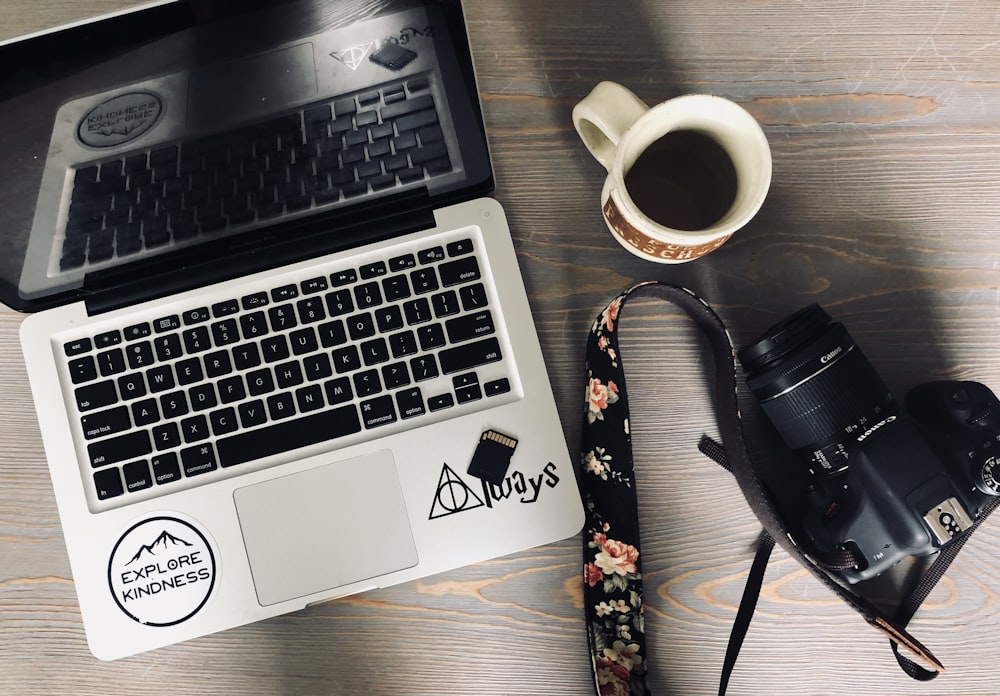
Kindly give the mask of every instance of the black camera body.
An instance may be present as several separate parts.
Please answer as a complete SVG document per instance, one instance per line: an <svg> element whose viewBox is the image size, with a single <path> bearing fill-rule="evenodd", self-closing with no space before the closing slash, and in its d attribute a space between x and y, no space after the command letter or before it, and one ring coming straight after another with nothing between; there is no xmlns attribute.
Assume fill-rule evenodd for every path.
<svg viewBox="0 0 1000 696"><path fill-rule="evenodd" d="M908 556L930 555L972 526L987 503L1000 494L1000 402L989 388L977 382L940 381L919 385L906 396L908 416L897 404L888 389L843 326L833 321L819 305L811 305L781 322L739 352L748 385L784 441L811 473L795 520L788 520L798 528L796 542L850 584L876 577Z"/></svg>

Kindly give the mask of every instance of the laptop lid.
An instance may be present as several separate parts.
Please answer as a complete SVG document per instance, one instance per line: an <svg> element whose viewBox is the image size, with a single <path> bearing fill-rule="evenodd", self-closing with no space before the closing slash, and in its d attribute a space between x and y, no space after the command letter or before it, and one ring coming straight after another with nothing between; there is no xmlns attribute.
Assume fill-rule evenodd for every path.
<svg viewBox="0 0 1000 696"><path fill-rule="evenodd" d="M0 189L0 232L6 252L0 259L0 302L24 312L84 299L94 313L430 226L435 208L490 192L493 180L460 1L456 0L255 0L248 2L176 0L142 5L131 11L102 17L0 44ZM357 113L371 89L397 90L435 105L452 166L445 174L407 181L397 177L394 186L355 197L344 193L333 200L315 198L273 216L258 215L181 236L153 244L145 219L163 213L163 199L147 205L129 173L129 160L144 157L151 168L159 146L175 147L182 153L193 143L213 141L228 132L232 142L250 143L263 123L298 117L304 140L309 134L309 109L326 108L336 123L339 98L350 95ZM123 189L108 195L108 210L91 215L101 235L114 241L115 254L74 256L82 185L98 189L120 167ZM128 248L118 236L123 225L141 229L142 239ZM220 165L247 174L231 153ZM395 94L387 94L372 109L384 108ZM253 145L255 155L266 151L266 145ZM98 248L91 236L85 251ZM206 186L219 183L215 172Z"/></svg>

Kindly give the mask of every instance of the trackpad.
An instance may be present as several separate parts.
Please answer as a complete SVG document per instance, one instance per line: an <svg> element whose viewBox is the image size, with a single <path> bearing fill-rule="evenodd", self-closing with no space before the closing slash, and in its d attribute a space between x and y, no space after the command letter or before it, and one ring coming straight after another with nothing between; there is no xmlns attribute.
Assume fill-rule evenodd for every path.
<svg viewBox="0 0 1000 696"><path fill-rule="evenodd" d="M259 602L265 606L335 588L415 566L418 560L392 455L388 450L334 463L239 489L233 493Z"/></svg>

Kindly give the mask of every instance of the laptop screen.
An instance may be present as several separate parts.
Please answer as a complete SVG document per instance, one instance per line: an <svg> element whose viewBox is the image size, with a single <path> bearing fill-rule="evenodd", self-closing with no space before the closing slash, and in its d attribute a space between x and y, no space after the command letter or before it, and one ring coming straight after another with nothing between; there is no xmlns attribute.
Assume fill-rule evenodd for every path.
<svg viewBox="0 0 1000 696"><path fill-rule="evenodd" d="M493 180L459 0L267 0L241 1L178 0L157 3L0 44L0 189L0 228L6 252L0 259L0 302L24 312L86 298L96 311L417 229L433 222L432 209L491 191Z"/></svg>

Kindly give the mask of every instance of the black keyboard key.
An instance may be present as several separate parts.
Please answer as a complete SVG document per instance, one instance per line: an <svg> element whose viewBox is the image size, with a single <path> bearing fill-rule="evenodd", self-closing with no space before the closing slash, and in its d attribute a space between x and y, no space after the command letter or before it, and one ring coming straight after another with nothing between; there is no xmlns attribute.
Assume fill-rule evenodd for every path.
<svg viewBox="0 0 1000 696"><path fill-rule="evenodd" d="M418 261L422 264L434 263L445 259L445 252L443 248L439 246L426 249L418 252Z"/></svg>
<svg viewBox="0 0 1000 696"><path fill-rule="evenodd" d="M153 457L151 461L154 481L158 484L163 484L175 481L180 480L181 476L180 469L176 454L172 452L167 452Z"/></svg>
<svg viewBox="0 0 1000 696"><path fill-rule="evenodd" d="M491 311L485 310L480 312L446 320L445 325L449 341L453 343L457 343L483 336L489 335L495 332Z"/></svg>
<svg viewBox="0 0 1000 696"><path fill-rule="evenodd" d="M110 468L95 472L93 476L98 499L104 500L119 496L123 494L124 490L120 473L116 467Z"/></svg>
<svg viewBox="0 0 1000 696"><path fill-rule="evenodd" d="M98 354L97 359L98 365L101 375L105 377L125 372L126 366L124 355L121 349L116 348Z"/></svg>
<svg viewBox="0 0 1000 696"><path fill-rule="evenodd" d="M329 404L331 406L350 401L354 398L349 377L341 377L325 382L323 386Z"/></svg>
<svg viewBox="0 0 1000 696"><path fill-rule="evenodd" d="M449 257L454 257L462 256L473 252L473 243L471 239L468 238L449 243L445 246Z"/></svg>
<svg viewBox="0 0 1000 696"><path fill-rule="evenodd" d="M436 111L428 110L400 117L395 122L396 128L399 133L413 131L439 123ZM438 152L438 145L443 145L442 142L429 147L435 148L433 153L434 157L428 156L425 161L441 156ZM446 154L446 149L442 146L440 149Z"/></svg>
<svg viewBox="0 0 1000 696"><path fill-rule="evenodd" d="M460 311L457 294L450 290L445 292L439 293L432 297L432 305L434 309L435 317L441 318L455 314Z"/></svg>
<svg viewBox="0 0 1000 696"><path fill-rule="evenodd" d="M310 381L314 381L330 377L333 373L329 356L325 352L306 357L303 361L303 365L304 377Z"/></svg>
<svg viewBox="0 0 1000 696"><path fill-rule="evenodd" d="M131 408L134 424L138 427L143 427L155 423L160 417L156 399L151 398L139 401L132 404Z"/></svg>
<svg viewBox="0 0 1000 696"><path fill-rule="evenodd" d="M315 330L310 327L291 332L289 337L292 353L297 356L314 352L318 350L318 343Z"/></svg>
<svg viewBox="0 0 1000 696"><path fill-rule="evenodd" d="M344 347L333 351L332 356L334 368L338 374L343 374L357 370L361 367L361 360L356 346L352 345L348 345Z"/></svg>
<svg viewBox="0 0 1000 696"><path fill-rule="evenodd" d="M299 316L300 321L304 324L320 321L326 318L326 313L324 308L322 299L318 297L311 297L297 301L296 306Z"/></svg>
<svg viewBox="0 0 1000 696"><path fill-rule="evenodd" d="M423 381L437 377L439 374L437 363L433 354L429 354L416 357L410 360L410 364L411 372L415 381Z"/></svg>
<svg viewBox="0 0 1000 696"><path fill-rule="evenodd" d="M117 392L113 381L109 380L79 387L74 391L75 395L77 406L81 412L105 407L116 403L118 399Z"/></svg>
<svg viewBox="0 0 1000 696"><path fill-rule="evenodd" d="M191 407L194 411L200 411L213 408L217 405L217 398L215 393L215 389L212 383L204 383L192 387L189 391L189 396Z"/></svg>
<svg viewBox="0 0 1000 696"><path fill-rule="evenodd" d="M356 302L358 309L367 309L378 305L382 303L382 297L380 287L377 282L368 282L355 287L354 291Z"/></svg>
<svg viewBox="0 0 1000 696"><path fill-rule="evenodd" d="M381 368L383 383L387 389L396 389L406 386L410 383L409 373L404 362L397 362L385 366Z"/></svg>
<svg viewBox="0 0 1000 696"><path fill-rule="evenodd" d="M258 311L240 317L240 323L244 338L249 340L255 338L265 335L269 330L267 324L265 313L262 311Z"/></svg>
<svg viewBox="0 0 1000 696"><path fill-rule="evenodd" d="M174 388L175 382L172 368L168 365L151 368L146 374L149 390L154 393L168 390Z"/></svg>
<svg viewBox="0 0 1000 696"><path fill-rule="evenodd" d="M246 397L246 393L242 377L238 375L218 381L218 388L219 397L222 403L232 403L241 401Z"/></svg>
<svg viewBox="0 0 1000 696"><path fill-rule="evenodd" d="M209 413L209 418L213 434L216 436L220 436L234 432L238 429L238 423L235 408L227 407Z"/></svg>
<svg viewBox="0 0 1000 696"><path fill-rule="evenodd" d="M465 311L473 311L487 306L487 298L485 288L480 282L474 285L464 286L459 289L459 294L462 306Z"/></svg>
<svg viewBox="0 0 1000 696"><path fill-rule="evenodd" d="M261 365L261 357L256 343L245 344L238 346L232 349L233 361L237 370L243 371Z"/></svg>
<svg viewBox="0 0 1000 696"><path fill-rule="evenodd" d="M277 335L268 338L261 342L261 351L265 362L270 363L289 358L290 353L288 343L284 335Z"/></svg>
<svg viewBox="0 0 1000 696"><path fill-rule="evenodd" d="M185 475L189 477L209 472L218 468L215 457L215 453L212 444L208 443L184 449L180 451L180 455Z"/></svg>
<svg viewBox="0 0 1000 696"><path fill-rule="evenodd" d="M217 303L212 305L212 315L216 318L223 318L239 312L239 304L235 299Z"/></svg>
<svg viewBox="0 0 1000 696"><path fill-rule="evenodd" d="M202 307L184 311L182 318L185 325L191 325L200 323L208 320L210 317L209 311L207 307Z"/></svg>
<svg viewBox="0 0 1000 696"><path fill-rule="evenodd" d="M428 407L430 412L434 412L454 406L454 399L451 394L446 393L428 398Z"/></svg>
<svg viewBox="0 0 1000 696"><path fill-rule="evenodd" d="M143 430L92 443L88 447L88 455L91 466L95 468L128 460L137 459L148 455L152 450L149 434Z"/></svg>
<svg viewBox="0 0 1000 696"><path fill-rule="evenodd" d="M268 412L272 421L276 421L296 415L295 414L294 396L291 393L283 392L271 396L267 398L267 404Z"/></svg>
<svg viewBox="0 0 1000 696"><path fill-rule="evenodd" d="M232 466L299 448L333 440L359 432L362 428L357 409L353 404L291 420L282 421L263 428L220 439L217 443L219 461L223 467Z"/></svg>
<svg viewBox="0 0 1000 696"><path fill-rule="evenodd" d="M208 421L204 415L196 415L181 421L180 428L184 442L189 444L206 439L210 436Z"/></svg>
<svg viewBox="0 0 1000 696"><path fill-rule="evenodd" d="M150 472L149 465L146 460L142 460L125 464L122 469L124 475L126 491L132 492L152 487L153 481Z"/></svg>
<svg viewBox="0 0 1000 696"><path fill-rule="evenodd" d="M403 389L395 394L399 414L402 419L412 418L416 416L423 415L426 411L420 388Z"/></svg>
<svg viewBox="0 0 1000 696"><path fill-rule="evenodd" d="M251 396L257 396L274 391L275 385L271 371L267 368L263 368L246 374L247 388Z"/></svg>
<svg viewBox="0 0 1000 696"><path fill-rule="evenodd" d="M229 374L233 369L230 357L228 351L223 350L211 353L204 356L205 373L210 378L220 377Z"/></svg>
<svg viewBox="0 0 1000 696"><path fill-rule="evenodd" d="M446 343L443 327L438 323L422 326L417 329L417 338L422 350L429 351L444 346Z"/></svg>
<svg viewBox="0 0 1000 696"><path fill-rule="evenodd" d="M141 342L130 344L124 349L129 366L132 370L137 370L152 365L154 361L152 344L148 341L141 341Z"/></svg>
<svg viewBox="0 0 1000 696"><path fill-rule="evenodd" d="M180 432L176 423L166 423L162 425L154 427L152 432L153 441L157 450L160 451L172 449L179 446L181 442Z"/></svg>
<svg viewBox="0 0 1000 696"><path fill-rule="evenodd" d="M241 302L244 309L248 310L267 305L269 301L268 296L266 292L258 292L242 297Z"/></svg>
<svg viewBox="0 0 1000 696"><path fill-rule="evenodd" d="M396 422L397 419L394 402L390 395L385 395L361 402L361 412L365 428L369 429L380 426Z"/></svg>
<svg viewBox="0 0 1000 696"><path fill-rule="evenodd" d="M429 94L414 97L408 100L384 106L380 111L383 121L390 119L424 110L433 109L434 103L432 96Z"/></svg>
<svg viewBox="0 0 1000 696"><path fill-rule="evenodd" d="M326 301L328 310L331 317L339 316L354 311L353 297L349 290L343 289L326 294Z"/></svg>
<svg viewBox="0 0 1000 696"><path fill-rule="evenodd" d="M92 343L90 338L83 338L64 344L64 352L67 357L71 357L88 352L92 349Z"/></svg>
<svg viewBox="0 0 1000 696"><path fill-rule="evenodd" d="M97 335L94 340L97 348L105 348L120 344L122 341L122 334L118 331L109 331Z"/></svg>
<svg viewBox="0 0 1000 696"><path fill-rule="evenodd" d="M96 379L98 375L95 360L90 356L85 356L80 358L70 361L68 365L71 376L71 379L74 384L78 384Z"/></svg>
<svg viewBox="0 0 1000 696"><path fill-rule="evenodd" d="M433 266L412 271L410 275L410 279L413 287L413 291L417 294L421 294L434 291L439 289L437 277Z"/></svg>
<svg viewBox="0 0 1000 696"><path fill-rule="evenodd" d="M376 332L373 316L369 313L362 313L351 317L346 320L346 324L350 335L353 340L359 340L373 336Z"/></svg>
<svg viewBox="0 0 1000 696"><path fill-rule="evenodd" d="M499 341L493 337L443 350L438 355L442 372L446 374L468 370L478 366L498 361L502 359Z"/></svg>
<svg viewBox="0 0 1000 696"><path fill-rule="evenodd" d="M122 399L126 400L130 400L142 397L146 395L146 387L141 373L130 373L118 378L117 383Z"/></svg>
<svg viewBox="0 0 1000 696"><path fill-rule="evenodd" d="M82 416L81 420L84 436L88 440L115 434L127 430L132 426L127 406L120 406L111 409Z"/></svg>
<svg viewBox="0 0 1000 696"><path fill-rule="evenodd" d="M184 341L184 345L188 353L199 353L212 347L212 343L208 336L208 326L198 326L192 329L188 329L183 333Z"/></svg>
<svg viewBox="0 0 1000 696"><path fill-rule="evenodd" d="M157 337L153 342L157 358L161 361L165 361L177 358L183 355L183 350L179 334L169 334L169 335Z"/></svg>
<svg viewBox="0 0 1000 696"><path fill-rule="evenodd" d="M319 385L312 385L296 390L295 397L298 408L301 413L308 413L319 409L324 406L323 391Z"/></svg>
<svg viewBox="0 0 1000 696"><path fill-rule="evenodd" d="M179 328L180 328L180 318L176 315L173 315L164 317L153 322L153 327L157 333L161 333Z"/></svg>
<svg viewBox="0 0 1000 696"><path fill-rule="evenodd" d="M287 389L301 384L304 380L301 366L298 362L292 361L275 366L274 370L275 378L280 389Z"/></svg>
<svg viewBox="0 0 1000 696"><path fill-rule="evenodd" d="M202 381L204 377L200 360L197 358L190 358L176 363L177 380L179 385L187 385Z"/></svg>
<svg viewBox="0 0 1000 696"><path fill-rule="evenodd" d="M481 279L481 275L477 260L475 256L470 256L461 258L442 264L439 269L442 285L446 287L467 283Z"/></svg>
<svg viewBox="0 0 1000 696"><path fill-rule="evenodd" d="M216 346L221 347L239 341L240 339L237 322L236 318L232 318L214 323L211 327L213 340Z"/></svg>
<svg viewBox="0 0 1000 696"><path fill-rule="evenodd" d="M184 392L180 391L175 391L160 397L161 412L165 418L173 418L186 415L189 410L186 396Z"/></svg>
<svg viewBox="0 0 1000 696"><path fill-rule="evenodd" d="M426 298L419 298L404 303L403 307L405 316L408 324L413 325L429 321L432 317L430 305Z"/></svg>
<svg viewBox="0 0 1000 696"><path fill-rule="evenodd" d="M149 323L141 323L127 327L124 331L125 339L129 341L147 337L151 334L151 328Z"/></svg>
<svg viewBox="0 0 1000 696"><path fill-rule="evenodd" d="M507 378L503 378L487 382L484 386L484 390L487 397L494 396L509 392L511 390L511 386Z"/></svg>
<svg viewBox="0 0 1000 696"><path fill-rule="evenodd" d="M267 415L263 401L259 400L255 400L239 404L238 410L240 422L244 428L251 428L266 423L267 419Z"/></svg>

